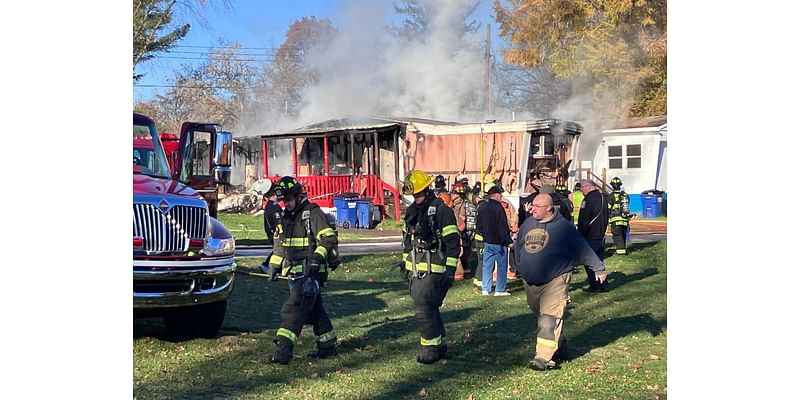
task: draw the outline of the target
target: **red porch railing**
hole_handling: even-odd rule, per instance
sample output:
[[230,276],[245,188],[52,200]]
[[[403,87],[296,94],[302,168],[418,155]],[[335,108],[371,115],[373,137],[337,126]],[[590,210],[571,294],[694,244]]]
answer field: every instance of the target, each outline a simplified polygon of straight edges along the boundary
[[397,189],[383,181],[378,176],[370,175],[353,175],[353,182],[354,192],[362,194],[363,196],[372,198],[375,205],[377,206],[381,206],[385,217],[385,203],[384,190],[385,190],[393,194],[395,220],[400,221],[399,192]]
[[[334,208],[333,197],[345,193],[354,193],[361,197],[371,198],[375,206],[380,206],[384,217],[386,216],[386,204],[384,191],[387,191],[393,195],[394,207],[394,216],[396,221],[400,221],[400,202],[399,191],[376,176],[372,175],[331,175],[329,176],[296,176],[298,180],[305,185],[309,195],[309,200],[323,207]],[[274,182],[281,178],[278,176],[267,177]]]

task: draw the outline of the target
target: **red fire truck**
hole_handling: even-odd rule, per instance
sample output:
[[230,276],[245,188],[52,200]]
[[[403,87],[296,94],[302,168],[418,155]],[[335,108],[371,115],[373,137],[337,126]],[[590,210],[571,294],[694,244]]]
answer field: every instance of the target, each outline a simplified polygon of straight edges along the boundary
[[170,168],[164,145],[152,119],[142,114],[133,113],[133,302],[135,316],[162,316],[168,331],[177,336],[212,337],[216,335],[224,319],[228,297],[233,288],[236,265],[234,259],[235,241],[229,231],[215,218],[216,210],[203,196],[216,197],[217,184],[229,182],[232,133],[223,131],[217,124],[187,122],[183,124],[175,147],[174,170]]

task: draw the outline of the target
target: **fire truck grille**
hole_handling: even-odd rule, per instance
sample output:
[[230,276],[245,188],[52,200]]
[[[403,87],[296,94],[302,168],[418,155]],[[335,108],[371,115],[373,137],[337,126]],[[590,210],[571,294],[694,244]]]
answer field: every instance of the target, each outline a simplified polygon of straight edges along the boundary
[[166,214],[153,204],[133,204],[133,236],[143,238],[143,249],[148,252],[183,252],[188,250],[190,239],[203,239],[206,233],[208,216],[205,208],[185,206],[174,206]]

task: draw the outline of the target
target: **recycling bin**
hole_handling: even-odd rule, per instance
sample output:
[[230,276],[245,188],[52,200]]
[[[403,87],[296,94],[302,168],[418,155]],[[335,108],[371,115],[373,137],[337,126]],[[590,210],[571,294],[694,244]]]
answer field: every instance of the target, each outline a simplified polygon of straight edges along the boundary
[[652,189],[654,190],[648,190],[641,193],[641,198],[643,209],[643,218],[655,218],[661,215],[662,204],[663,200],[662,196],[663,192],[658,190]]
[[357,221],[357,206],[358,198],[348,198],[334,197],[334,206],[336,210],[337,225],[345,229],[355,228]]

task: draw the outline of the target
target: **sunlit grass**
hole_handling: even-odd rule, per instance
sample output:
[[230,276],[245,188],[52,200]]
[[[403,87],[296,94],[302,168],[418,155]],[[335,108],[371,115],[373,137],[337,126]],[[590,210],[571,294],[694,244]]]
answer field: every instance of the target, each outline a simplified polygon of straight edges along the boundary
[[[449,292],[441,311],[446,325],[450,359],[427,367],[415,361],[419,343],[410,295],[395,266],[400,259],[399,254],[344,257],[344,264],[332,274],[323,296],[339,338],[339,357],[312,362],[302,357],[315,347],[311,326],[304,327],[293,361],[286,367],[266,362],[274,349],[273,340],[280,323],[280,307],[286,296],[286,281],[271,282],[259,276],[239,274],[220,338],[170,342],[158,320],[138,320],[134,327],[134,392],[137,399],[170,398],[399,399],[413,398],[440,399],[523,399],[557,398],[572,399],[646,399],[665,398],[667,377],[666,242],[655,244],[631,244],[629,257],[613,256],[607,260],[612,292],[591,295],[579,291],[586,281],[585,272],[574,273],[571,296],[574,306],[566,319],[564,333],[570,343],[572,357],[557,370],[538,373],[527,368],[527,362],[534,354],[536,321],[528,308],[519,281],[510,282],[512,296],[503,298],[481,297],[468,281],[458,282]],[[237,258],[241,272],[256,272],[261,258]]]

